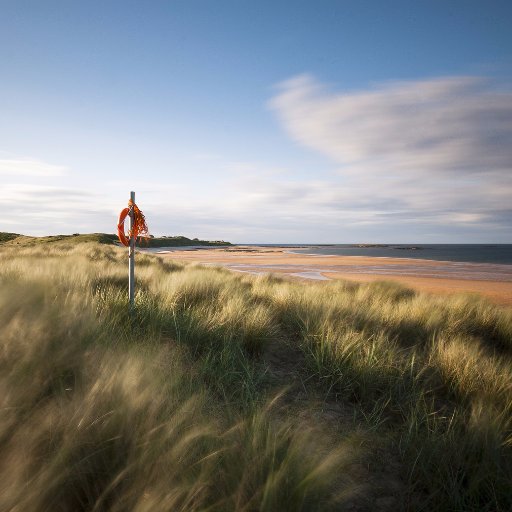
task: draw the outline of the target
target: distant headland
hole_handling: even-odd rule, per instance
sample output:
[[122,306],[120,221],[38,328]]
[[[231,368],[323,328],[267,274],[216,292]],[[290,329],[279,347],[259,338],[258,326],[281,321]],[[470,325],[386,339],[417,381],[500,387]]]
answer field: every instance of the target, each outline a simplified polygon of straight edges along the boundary
[[[69,235],[57,235],[38,237],[6,232],[0,232],[0,244],[15,245],[24,245],[22,246],[59,242],[66,242],[74,244],[86,242],[96,242],[102,244],[107,244],[118,245],[118,238],[116,234],[99,233],[81,234],[77,233]],[[223,240],[209,241],[196,238],[191,239],[181,235],[176,236],[167,236],[143,238],[137,241],[137,246],[146,247],[174,247],[197,246],[231,246],[231,243]]]

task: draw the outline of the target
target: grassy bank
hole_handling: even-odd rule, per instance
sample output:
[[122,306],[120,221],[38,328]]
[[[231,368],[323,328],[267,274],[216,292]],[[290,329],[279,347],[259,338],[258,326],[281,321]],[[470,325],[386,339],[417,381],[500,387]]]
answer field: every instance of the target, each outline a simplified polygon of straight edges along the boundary
[[185,511],[370,510],[507,510],[512,508],[511,482],[512,466],[512,313],[472,296],[438,297],[418,294],[389,283],[359,285],[344,283],[298,284],[271,277],[239,276],[220,269],[170,263],[149,255],[137,255],[137,311],[134,319],[127,315],[126,251],[97,243],[72,244],[65,240],[56,244],[0,248],[0,390],[3,404],[0,422],[0,510],[181,510]]
[[[77,233],[70,235],[57,235],[38,237],[22,235],[16,233],[0,232],[0,244],[26,247],[27,246],[34,246],[42,244],[51,244],[56,243],[61,244],[64,242],[69,245],[90,242],[109,245],[119,245],[117,234],[97,233],[81,234]],[[196,238],[192,239],[184,236],[163,236],[137,239],[136,246],[155,248],[162,247],[209,246],[214,247],[233,245],[229,242],[223,241],[212,241],[200,240]]]

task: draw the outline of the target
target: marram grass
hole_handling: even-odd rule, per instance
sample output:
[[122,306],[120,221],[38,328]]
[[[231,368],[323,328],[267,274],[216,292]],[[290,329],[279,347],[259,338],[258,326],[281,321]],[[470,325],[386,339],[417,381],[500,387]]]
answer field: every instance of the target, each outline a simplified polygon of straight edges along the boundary
[[418,293],[390,283],[359,285],[348,283],[297,284],[279,278],[240,276],[221,269],[178,264],[147,255],[137,254],[136,316],[128,315],[126,251],[94,243],[73,245],[64,242],[30,247],[2,247],[0,257],[0,510],[39,511],[161,511],[470,510],[512,510],[512,312],[471,296],[437,297]]

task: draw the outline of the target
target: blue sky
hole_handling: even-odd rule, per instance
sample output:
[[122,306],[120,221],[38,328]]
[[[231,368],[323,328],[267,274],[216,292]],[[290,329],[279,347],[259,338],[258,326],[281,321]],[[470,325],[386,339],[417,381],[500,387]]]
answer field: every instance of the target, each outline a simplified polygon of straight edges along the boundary
[[203,1],[99,1],[1,0],[0,7],[0,171],[4,211],[0,230],[33,234],[114,231],[117,215],[133,189],[154,233],[245,242],[308,243],[395,242],[512,243],[512,68],[511,3],[494,1]]

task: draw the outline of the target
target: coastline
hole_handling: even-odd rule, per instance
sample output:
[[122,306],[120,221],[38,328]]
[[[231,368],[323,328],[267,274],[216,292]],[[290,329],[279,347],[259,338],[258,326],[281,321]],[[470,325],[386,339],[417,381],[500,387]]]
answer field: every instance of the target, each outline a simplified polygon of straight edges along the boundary
[[413,258],[403,258],[368,256],[348,256],[295,253],[286,247],[234,246],[229,248],[210,248],[187,250],[172,248],[152,253],[166,258],[208,265],[218,265],[234,271],[256,275],[260,274],[271,273],[303,281],[325,282],[341,279],[363,282],[383,280],[395,281],[419,291],[440,294],[450,294],[464,292],[481,294],[495,303],[512,307],[512,265],[443,261]]

